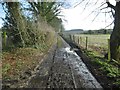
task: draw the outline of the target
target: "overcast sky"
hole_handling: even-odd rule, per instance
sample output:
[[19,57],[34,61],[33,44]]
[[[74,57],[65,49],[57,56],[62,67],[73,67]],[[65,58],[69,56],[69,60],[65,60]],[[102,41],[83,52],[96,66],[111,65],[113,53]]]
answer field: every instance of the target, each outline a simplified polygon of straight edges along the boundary
[[[102,1],[103,2],[106,0],[98,0],[99,2],[96,4],[94,4],[97,0],[85,0],[86,2],[84,2],[79,5],[77,5],[74,9],[73,6],[76,5],[76,2],[81,0],[66,0],[69,1],[71,6],[73,7],[69,8],[62,8],[62,13],[60,14],[64,15],[64,19],[68,21],[67,22],[63,21],[63,24],[66,30],[75,29],[81,29],[88,30],[92,29],[91,30],[104,28],[108,25],[113,21],[113,18],[110,18],[110,14],[100,13],[94,21],[93,20],[98,13],[99,11],[99,9],[94,9],[100,6]],[[4,19],[5,15],[2,9],[1,4],[0,6],[0,17],[3,17]],[[86,3],[87,1],[91,1],[90,2],[87,6],[85,10],[84,9]],[[109,0],[111,3],[115,5],[115,1],[113,0]],[[2,24],[3,22],[0,18],[0,27],[2,27]],[[111,9],[105,9],[101,12],[104,12],[109,10]],[[113,28],[113,25],[112,25],[107,28]],[[92,11],[96,11],[94,13],[90,14]],[[106,5],[102,6],[105,7],[106,7]]]
[[[94,5],[94,3],[98,0],[89,0],[91,2],[87,5],[87,6],[85,10],[84,10],[86,2],[81,3],[81,4],[74,8],[65,9],[65,8],[62,9],[62,13],[65,17],[63,18],[67,20],[67,22],[63,22],[64,25],[66,30],[75,29],[79,29],[77,28],[87,30],[93,29],[91,30],[95,29],[99,29],[104,28],[113,22],[113,18],[110,17],[111,14],[100,13],[97,17],[96,16],[98,13],[99,12],[100,12],[99,9],[95,9],[101,5],[101,2],[105,2],[105,0],[99,0],[99,2],[98,3]],[[114,5],[115,5],[115,1],[114,0],[110,0],[110,2]],[[107,8],[109,9],[104,9],[102,12],[108,11],[112,9]],[[110,26],[106,28],[113,28],[113,24]],[[107,6],[106,3],[105,5],[100,8],[102,8]],[[94,13],[90,14],[92,11],[96,11]],[[96,18],[95,20],[94,21],[95,16]],[[87,1],[89,1],[87,0],[85,0]]]

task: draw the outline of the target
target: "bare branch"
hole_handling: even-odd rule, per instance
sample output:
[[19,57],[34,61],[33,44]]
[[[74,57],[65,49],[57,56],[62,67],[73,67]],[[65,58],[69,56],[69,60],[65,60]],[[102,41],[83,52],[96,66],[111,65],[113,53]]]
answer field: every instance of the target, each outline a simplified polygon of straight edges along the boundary
[[111,8],[111,12],[114,18],[115,18],[115,14]]
[[108,7],[104,7],[99,10],[107,9],[106,8]]
[[110,18],[113,19],[113,15],[110,15],[109,13]]
[[74,8],[81,4],[81,3],[85,1],[86,0],[82,0],[82,1],[77,4],[78,5],[73,6]]
[[[106,2],[102,2],[100,6],[96,8],[86,17],[85,18],[85,19],[89,17],[89,16],[95,12],[95,10],[99,9],[106,4]],[[95,19],[97,19],[95,18],[100,14],[96,15],[95,17],[92,21],[93,23],[94,19]],[[97,13],[101,13],[101,9],[100,12]],[[96,1],[96,3],[97,3],[97,2]]]
[[92,21],[93,22],[94,22],[96,18],[97,18],[100,13],[101,12],[98,12]]
[[110,3],[109,0],[106,0],[106,2],[108,6],[109,7],[115,10],[115,6]]
[[85,10],[90,1],[91,0],[87,0],[89,1],[86,3],[84,8],[82,12],[82,14]]
[[101,3],[101,5],[95,9],[98,9],[105,5],[107,3]]
[[93,4],[96,5],[97,4],[99,0],[98,0]]
[[109,27],[110,26],[115,22],[113,20],[113,22],[106,26],[105,28]]
[[[103,13],[111,13],[111,9],[110,11],[100,12]],[[97,13],[100,11],[93,11]]]

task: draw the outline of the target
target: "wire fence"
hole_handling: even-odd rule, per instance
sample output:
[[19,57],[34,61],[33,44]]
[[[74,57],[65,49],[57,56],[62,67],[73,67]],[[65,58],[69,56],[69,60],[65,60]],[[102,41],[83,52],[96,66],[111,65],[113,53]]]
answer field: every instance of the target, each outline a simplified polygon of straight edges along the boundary
[[109,50],[109,43],[110,35],[106,34],[108,35],[93,35],[82,34],[78,35],[69,35],[70,40],[73,40],[71,41],[75,43],[84,49],[89,50],[96,51],[102,55],[105,55]]

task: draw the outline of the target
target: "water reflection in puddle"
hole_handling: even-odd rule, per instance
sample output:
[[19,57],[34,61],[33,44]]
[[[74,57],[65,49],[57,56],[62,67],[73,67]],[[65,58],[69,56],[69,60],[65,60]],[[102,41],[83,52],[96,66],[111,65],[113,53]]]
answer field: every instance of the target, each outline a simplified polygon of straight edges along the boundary
[[[84,79],[86,83],[87,81],[87,84],[86,85],[90,87],[95,87],[101,88],[101,86],[97,81],[92,75],[89,70],[88,70],[86,66],[82,61],[80,57],[78,56],[74,50],[74,49],[69,48],[71,47],[68,47],[60,49],[60,52],[64,54],[63,55],[64,59],[66,59],[66,62],[70,64],[74,71],[75,70],[78,76],[79,74],[82,78],[83,79]],[[94,82],[93,86],[90,85],[92,85],[91,82],[91,80],[93,84]]]

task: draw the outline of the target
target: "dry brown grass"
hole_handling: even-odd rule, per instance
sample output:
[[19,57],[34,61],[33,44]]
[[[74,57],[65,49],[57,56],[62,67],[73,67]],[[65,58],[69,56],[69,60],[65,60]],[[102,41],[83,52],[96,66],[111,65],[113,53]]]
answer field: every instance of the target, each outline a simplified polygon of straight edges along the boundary
[[[24,73],[26,71],[33,71],[35,68],[39,63],[40,62],[42,62],[44,56],[45,56],[52,45],[55,44],[57,39],[56,38],[54,29],[45,22],[40,22],[35,25],[31,25],[30,29],[31,27],[33,31],[36,37],[37,37],[39,38],[35,41],[35,45],[34,46],[30,46],[25,48],[15,48],[10,51],[7,50],[7,53],[5,50],[2,54],[2,80],[4,81],[15,80],[19,80],[22,73]],[[34,42],[32,41],[34,40],[30,39],[27,41]],[[32,38],[34,37],[30,37]]]
[[28,69],[33,70],[38,63],[43,58],[44,54],[36,49],[30,48],[17,48],[19,49],[15,49],[11,52],[10,53],[8,52],[3,53],[2,66],[2,73],[3,79],[16,79],[14,78],[18,79],[20,74],[24,71]]

